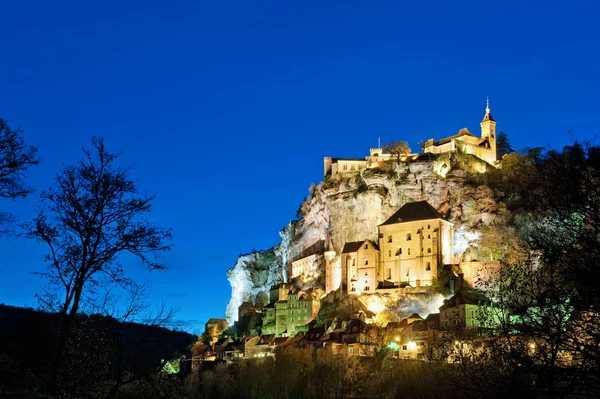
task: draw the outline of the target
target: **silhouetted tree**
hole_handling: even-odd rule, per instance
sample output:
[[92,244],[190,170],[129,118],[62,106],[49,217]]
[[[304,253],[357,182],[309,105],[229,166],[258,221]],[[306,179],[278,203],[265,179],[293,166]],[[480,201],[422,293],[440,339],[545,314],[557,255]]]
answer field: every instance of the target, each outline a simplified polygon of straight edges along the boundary
[[385,145],[382,149],[384,153],[387,153],[392,155],[399,161],[402,156],[410,154],[411,150],[406,141],[400,141],[396,142],[392,141]]
[[513,150],[510,144],[508,136],[505,132],[501,131],[497,134],[496,145],[497,155],[498,159],[502,159],[502,157],[506,154],[513,152]]
[[[23,138],[23,132],[21,128],[12,129],[5,120],[0,118],[0,198],[14,200],[25,197],[34,191],[24,181],[25,174],[30,167],[38,164],[37,151],[36,147],[26,145]],[[7,232],[8,225],[14,218],[12,214],[5,212],[0,212],[0,234]]]
[[150,270],[161,270],[166,267],[155,256],[170,249],[171,230],[155,226],[147,220],[154,197],[140,193],[136,183],[130,178],[128,169],[119,166],[115,163],[120,153],[107,152],[102,138],[92,138],[92,149],[83,149],[84,157],[75,165],[65,167],[57,176],[55,186],[41,193],[42,209],[36,218],[27,226],[29,237],[47,245],[49,253],[45,258],[47,265],[46,271],[39,273],[48,279],[49,286],[45,293],[38,296],[40,303],[49,309],[56,311],[62,317],[51,363],[51,376],[48,387],[49,393],[56,394],[60,392],[59,382],[72,327],[87,298],[97,294],[98,289],[110,284],[117,284],[126,288],[132,283],[119,261],[120,256],[126,253],[138,258]]

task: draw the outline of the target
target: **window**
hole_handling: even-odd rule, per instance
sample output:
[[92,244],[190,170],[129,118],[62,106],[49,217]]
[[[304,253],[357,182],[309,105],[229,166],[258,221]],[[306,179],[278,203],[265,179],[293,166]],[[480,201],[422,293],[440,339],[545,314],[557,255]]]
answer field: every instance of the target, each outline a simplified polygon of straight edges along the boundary
[[294,314],[294,310],[292,310],[291,312],[292,316]]
[[430,271],[431,270],[431,266],[430,262],[427,262],[426,269],[426,271]]
[[351,287],[351,292],[355,292],[356,291],[355,287]]
[[407,233],[406,240],[409,241],[411,240],[411,233]]
[[365,265],[366,265],[370,264],[368,263],[368,259],[365,260]]
[[365,244],[365,249],[369,249],[368,244]]
[[369,289],[370,291],[369,286],[365,286],[364,290],[367,291],[369,291]]
[[387,271],[387,277],[386,277],[388,280],[392,278],[391,275],[391,268],[388,268]]
[[367,271],[366,273],[365,271],[365,277],[369,276],[368,275]]
[[348,255],[346,259],[347,263],[347,267],[349,267],[351,264],[351,257],[349,256]]
[[402,255],[402,248],[399,248],[397,252],[397,255]]
[[388,256],[391,257],[392,255],[391,254],[391,250],[388,251]]
[[429,240],[431,237],[431,236],[429,233],[427,237]]
[[356,259],[353,258],[352,261],[352,266],[355,266],[356,264]]
[[408,248],[407,251],[407,255],[410,255],[411,253],[410,248]]
[[343,166],[343,170],[347,170],[347,166],[345,163]]
[[403,345],[402,348],[402,350],[406,350],[404,351],[408,350],[407,345]]
[[428,248],[428,249],[427,253],[431,253],[431,248]]
[[392,243],[392,235],[388,235],[388,243]]
[[430,229],[430,225],[427,225],[427,229]]

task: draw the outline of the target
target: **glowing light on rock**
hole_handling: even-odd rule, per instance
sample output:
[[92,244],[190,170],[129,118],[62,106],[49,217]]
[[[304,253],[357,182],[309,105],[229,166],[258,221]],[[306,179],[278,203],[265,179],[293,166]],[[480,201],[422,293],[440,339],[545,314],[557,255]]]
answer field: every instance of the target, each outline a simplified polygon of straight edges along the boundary
[[456,256],[461,254],[465,252],[468,247],[473,246],[477,246],[481,238],[481,233],[472,231],[468,231],[463,227],[454,230],[454,255]]
[[433,313],[438,313],[439,311],[439,307],[443,306],[444,298],[442,295],[438,294],[434,296],[434,298],[429,302],[427,310],[430,314]]
[[367,306],[368,310],[369,310],[374,313],[377,314],[384,310],[386,307],[382,298],[373,297],[373,301],[372,299]]

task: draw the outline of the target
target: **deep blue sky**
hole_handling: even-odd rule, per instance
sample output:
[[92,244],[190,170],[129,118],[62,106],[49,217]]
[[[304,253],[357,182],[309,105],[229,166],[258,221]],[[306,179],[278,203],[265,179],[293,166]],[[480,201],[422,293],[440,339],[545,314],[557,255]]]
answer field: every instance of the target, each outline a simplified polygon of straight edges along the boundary
[[[278,232],[294,215],[310,183],[322,180],[322,156],[364,157],[378,141],[407,139],[415,151],[421,139],[446,137],[465,127],[478,134],[487,94],[499,129],[507,131],[514,147],[567,144],[570,130],[581,139],[599,134],[600,33],[595,2],[563,2],[559,8],[550,2],[394,2],[185,1],[55,2],[22,0],[2,3],[0,82],[0,117],[25,130],[27,142],[39,147],[42,162],[27,180],[40,191],[50,186],[62,163],[73,163],[93,135],[102,135],[113,150],[124,149],[123,162],[132,165],[142,188],[155,195],[154,220],[174,228],[175,246],[167,258],[169,271],[150,275],[131,264],[135,276],[152,280],[154,304],[164,300],[181,309],[178,316],[199,333],[208,317],[222,317],[231,292],[225,273],[239,254],[278,243]],[[17,239],[0,241],[0,303],[32,306],[43,281],[30,273],[42,269],[43,246]],[[25,221],[33,216],[38,194],[19,204],[1,202]]]

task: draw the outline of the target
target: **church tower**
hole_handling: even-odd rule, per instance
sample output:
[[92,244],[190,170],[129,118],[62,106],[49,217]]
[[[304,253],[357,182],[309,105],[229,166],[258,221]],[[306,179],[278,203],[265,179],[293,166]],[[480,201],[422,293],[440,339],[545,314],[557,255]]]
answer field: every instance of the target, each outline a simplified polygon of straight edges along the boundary
[[492,116],[490,112],[489,101],[488,97],[486,105],[486,112],[484,118],[480,124],[481,128],[481,138],[487,138],[490,145],[490,153],[486,160],[488,162],[492,164],[497,161],[496,134],[496,123]]

